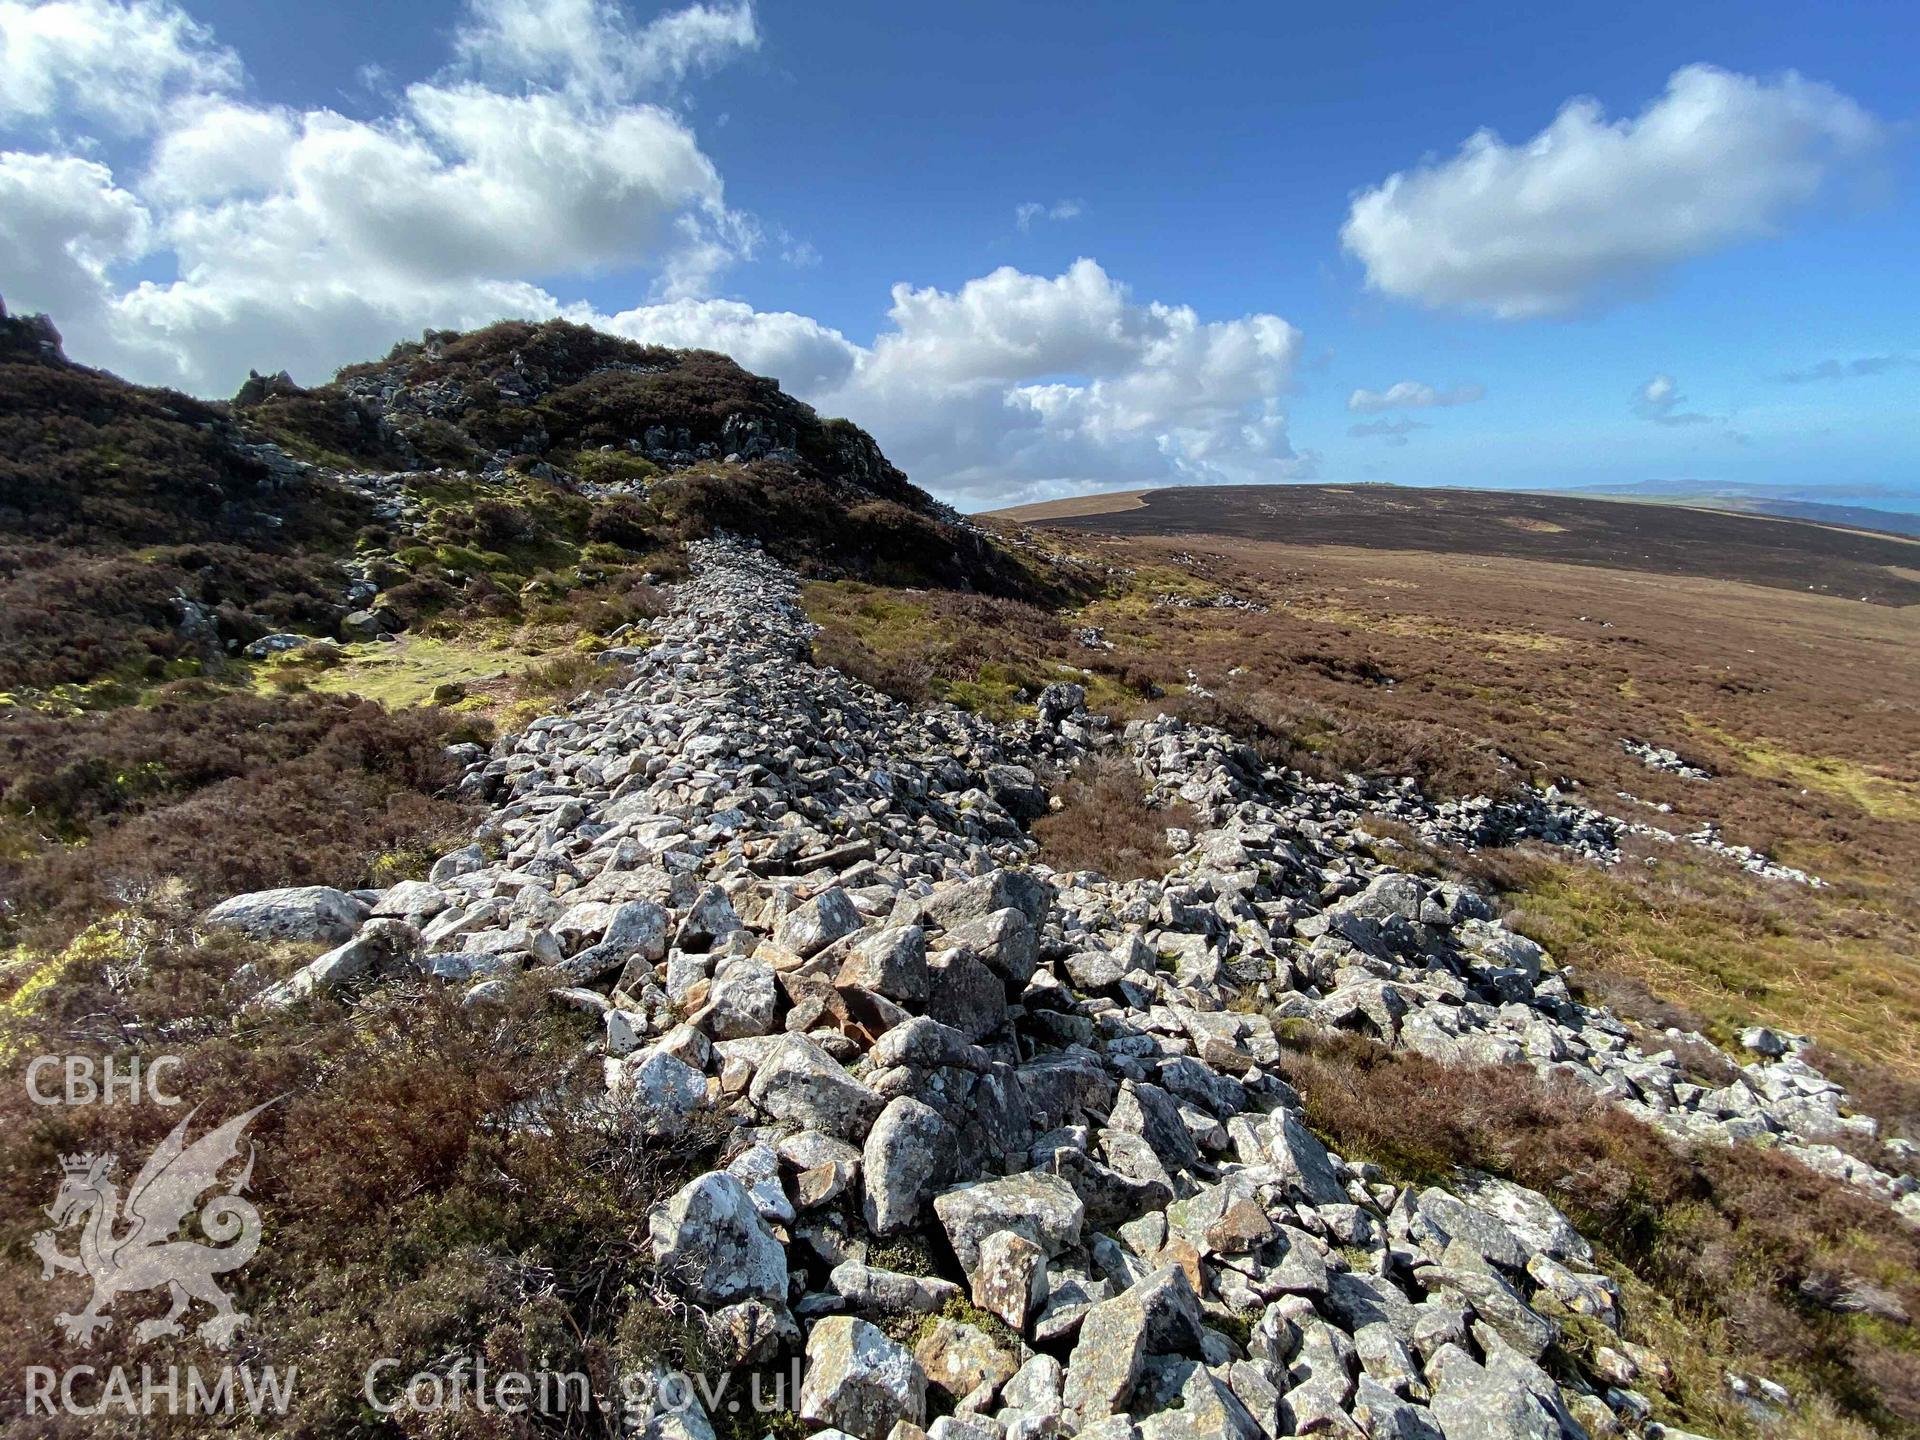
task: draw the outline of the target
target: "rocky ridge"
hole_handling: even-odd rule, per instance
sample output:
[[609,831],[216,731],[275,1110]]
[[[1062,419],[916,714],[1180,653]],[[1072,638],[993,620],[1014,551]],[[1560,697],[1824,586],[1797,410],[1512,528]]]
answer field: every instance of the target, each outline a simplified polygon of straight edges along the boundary
[[[674,1136],[716,1106],[735,1123],[724,1165],[674,1193],[647,1222],[661,1279],[741,1365],[804,1352],[803,1417],[868,1440],[930,1432],[953,1440],[1341,1434],[1470,1440],[1643,1432],[1662,1360],[1623,1341],[1597,1351],[1592,1372],[1557,1381],[1539,1363],[1569,1313],[1618,1331],[1621,1299],[1587,1244],[1544,1195],[1486,1176],[1419,1190],[1326,1150],[1278,1074],[1276,1019],[1355,1030],[1443,1061],[1521,1064],[1568,1080],[1682,1138],[1721,1144],[1764,1139],[1920,1218],[1911,1182],[1867,1166],[1831,1142],[1875,1131],[1787,1037],[1751,1032],[1752,1063],[1707,1084],[1608,1013],[1578,1004],[1540,947],[1503,927],[1479,894],[1397,871],[1373,857],[1364,819],[1383,809],[1378,788],[1315,783],[1271,770],[1229,736],[1162,717],[1114,733],[1071,686],[1049,687],[1032,722],[1000,727],[951,709],[914,712],[809,659],[811,632],[788,571],[748,546],[721,539],[693,546],[695,569],[651,643],[615,650],[634,678],[470,756],[464,789],[494,806],[473,844],[440,859],[427,879],[351,895],[319,888],[235,897],[208,921],[335,947],[255,1002],[283,1005],[317,988],[426,971],[483,1005],[529,971],[561,1002],[602,1016],[608,1103],[649,1135]],[[1199,820],[1164,879],[1120,883],[1033,867],[1022,823],[1046,811],[1046,777],[1101,749],[1127,753],[1157,797],[1181,800]],[[1478,840],[1514,822],[1583,839],[1578,807],[1490,819],[1485,805],[1445,810],[1403,793],[1407,814]],[[926,1244],[929,1275],[885,1268],[881,1248],[902,1235]],[[710,1435],[698,1408],[654,1417],[654,1435]],[[932,1315],[903,1343],[900,1313]]]

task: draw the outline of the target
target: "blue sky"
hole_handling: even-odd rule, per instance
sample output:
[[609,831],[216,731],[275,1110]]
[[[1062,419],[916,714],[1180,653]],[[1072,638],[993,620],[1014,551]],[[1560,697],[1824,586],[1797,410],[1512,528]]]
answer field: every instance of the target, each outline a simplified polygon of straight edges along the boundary
[[[219,0],[0,0],[0,295],[56,314],[77,357],[194,390],[227,394],[252,364],[313,380],[427,324],[470,324],[505,313],[565,313],[648,339],[715,345],[869,427],[918,480],[967,506],[1121,485],[1301,478],[1539,487],[1685,478],[1920,510],[1920,210],[1913,128],[1920,34],[1909,5],[1614,5],[1576,16],[1562,7],[1073,6],[717,5],[670,11],[577,0],[283,7]],[[1499,137],[1475,163],[1460,148],[1480,130]]]

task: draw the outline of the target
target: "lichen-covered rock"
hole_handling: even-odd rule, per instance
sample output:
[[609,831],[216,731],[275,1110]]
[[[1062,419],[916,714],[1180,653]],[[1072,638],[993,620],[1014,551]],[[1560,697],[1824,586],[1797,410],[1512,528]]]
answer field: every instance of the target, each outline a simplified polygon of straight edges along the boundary
[[999,1230],[980,1241],[979,1256],[972,1278],[972,1303],[994,1315],[1016,1332],[1024,1330],[1028,1315],[1046,1299],[1046,1252],[1036,1243],[1013,1231]]
[[923,1004],[928,996],[929,978],[925,932],[918,924],[883,929],[854,943],[836,978],[839,985],[854,985],[902,1004]]
[[862,1156],[862,1173],[865,1180],[864,1213],[869,1228],[877,1235],[892,1235],[917,1223],[938,1176],[951,1159],[953,1145],[947,1127],[937,1111],[910,1096],[900,1096],[888,1102],[867,1137]]
[[708,1090],[705,1075],[662,1048],[629,1056],[610,1071],[611,1091],[634,1126],[657,1139],[670,1139],[685,1133],[693,1117],[706,1105]]
[[917,1343],[914,1352],[930,1386],[945,1393],[964,1413],[985,1409],[1016,1370],[1018,1364],[980,1327],[940,1317]]
[[1274,1164],[1308,1202],[1318,1205],[1344,1203],[1348,1196],[1335,1175],[1327,1150],[1295,1113],[1283,1112],[1270,1118],[1265,1130]]
[[882,1106],[882,1099],[849,1074],[843,1066],[807,1037],[788,1034],[773,1043],[755,1069],[748,1092],[753,1103],[773,1118],[855,1142],[863,1140]]
[[806,1371],[799,1398],[799,1413],[804,1419],[837,1428],[863,1440],[885,1440],[900,1420],[920,1424],[926,1416],[926,1378],[913,1354],[869,1322],[853,1317],[835,1316],[815,1323],[806,1346]]
[[970,1276],[977,1266],[981,1242],[996,1231],[1010,1230],[1032,1241],[1051,1257],[1065,1253],[1079,1243],[1085,1208],[1070,1184],[1054,1175],[1032,1171],[999,1179],[980,1181],[949,1190],[934,1198],[934,1208],[963,1270]]
[[1063,1397],[1065,1408],[1081,1427],[1117,1414],[1124,1413],[1143,1372],[1146,1356],[1146,1313],[1134,1298],[1123,1295],[1096,1304],[1087,1312],[1067,1366]]
[[873,1267],[857,1261],[844,1261],[830,1272],[829,1282],[835,1292],[856,1309],[877,1314],[897,1312],[934,1313],[962,1295],[960,1286],[939,1277],[919,1276]]
[[255,939],[312,942],[336,945],[350,939],[371,914],[368,905],[345,892],[325,886],[305,886],[254,892],[233,896],[209,910],[202,921],[211,927],[238,931]]
[[1489,1371],[1456,1346],[1446,1346],[1431,1359],[1426,1370],[1433,1387],[1431,1415],[1446,1440],[1561,1440],[1563,1430],[1556,1419],[1529,1390]]
[[1140,1440],[1267,1440],[1264,1430],[1239,1397],[1206,1366],[1190,1359],[1163,1363],[1154,1379],[1152,1399],[1155,1411],[1139,1423]]
[[774,1027],[778,1011],[780,988],[773,969],[764,963],[749,959],[737,959],[721,969],[714,979],[707,1003],[697,1021],[714,1039],[734,1039],[768,1034]]
[[688,1183],[649,1216],[649,1232],[654,1258],[664,1279],[698,1305],[717,1306],[745,1299],[757,1299],[784,1306],[787,1294],[788,1272],[785,1250],[768,1229],[745,1185],[727,1172],[711,1172]]
[[859,929],[861,924],[859,912],[844,890],[832,886],[793,909],[781,920],[774,937],[776,944],[805,959],[812,956],[834,941]]
[[1038,937],[1033,923],[1023,911],[1009,907],[950,927],[941,941],[944,948],[968,950],[1011,986],[1023,988],[1032,977],[1038,963]]
[[741,928],[740,918],[729,896],[717,885],[704,886],[683,917],[674,937],[674,944],[685,951],[704,948],[717,939]]

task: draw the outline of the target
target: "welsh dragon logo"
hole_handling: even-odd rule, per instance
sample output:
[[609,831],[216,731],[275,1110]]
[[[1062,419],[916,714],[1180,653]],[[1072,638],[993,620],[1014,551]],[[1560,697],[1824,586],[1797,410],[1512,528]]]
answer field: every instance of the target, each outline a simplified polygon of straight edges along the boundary
[[[57,1317],[69,1340],[85,1344],[113,1322],[106,1312],[121,1294],[167,1288],[172,1303],[168,1314],[137,1324],[135,1334],[141,1342],[182,1334],[181,1319],[195,1299],[215,1310],[196,1330],[208,1342],[225,1346],[249,1317],[237,1310],[214,1278],[245,1265],[258,1249],[262,1227],[257,1208],[243,1197],[255,1160],[249,1143],[243,1170],[224,1187],[218,1173],[238,1158],[244,1130],[271,1100],[188,1143],[185,1136],[198,1106],[189,1112],[145,1161],[122,1206],[119,1187],[110,1177],[117,1159],[112,1153],[63,1156],[63,1178],[48,1214],[53,1226],[36,1234],[31,1247],[42,1262],[44,1280],[62,1271],[86,1275],[94,1291],[85,1309]],[[202,1194],[220,1188],[199,1210],[200,1228],[212,1245],[175,1237]],[[74,1224],[79,1225],[78,1254],[60,1252],[56,1236]]]

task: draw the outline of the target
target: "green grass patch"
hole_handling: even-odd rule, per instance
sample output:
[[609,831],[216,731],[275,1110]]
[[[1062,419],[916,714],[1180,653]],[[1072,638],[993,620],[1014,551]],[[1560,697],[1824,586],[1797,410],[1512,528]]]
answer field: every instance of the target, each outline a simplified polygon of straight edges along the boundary
[[1910,1077],[1920,1075],[1920,960],[1875,937],[1848,934],[1819,909],[1831,902],[1804,895],[1774,897],[1757,892],[1748,878],[1715,862],[1663,858],[1653,870],[1630,865],[1607,871],[1585,864],[1544,864],[1529,872],[1506,897],[1517,909],[1510,922],[1579,973],[1624,976],[1705,1018],[1710,1036],[1729,1045],[1741,1027],[1759,1022],[1810,1035]]
[[406,633],[393,642],[367,642],[339,646],[337,661],[322,668],[300,660],[301,650],[255,669],[255,689],[270,694],[294,680],[308,690],[328,694],[354,694],[392,708],[432,703],[436,689],[450,685],[466,685],[492,677],[518,674],[535,664],[541,657],[522,648],[504,648],[464,639],[443,639]]
[[816,624],[841,628],[880,655],[899,654],[923,644],[928,637],[928,627],[936,624],[930,605],[921,599],[860,582],[838,581],[809,583],[802,591],[802,604]]
[[582,450],[567,456],[556,457],[555,463],[572,472],[584,481],[597,484],[616,484],[626,482],[646,482],[663,473],[658,466],[643,457],[622,451]]
[[1001,723],[1033,717],[1033,701],[1021,697],[1034,695],[1039,687],[1031,676],[1005,664],[990,662],[981,666],[974,677],[955,680],[936,677],[929,687],[934,698]]
[[1698,718],[1688,716],[1691,728],[1723,745],[1736,755],[1742,768],[1763,777],[1779,780],[1849,803],[1874,820],[1920,821],[1920,785],[1887,775],[1861,763],[1835,756],[1807,755],[1768,738],[1743,739]]
[[801,602],[824,633],[816,643],[817,657],[912,705],[930,701],[950,704],[1001,722],[1031,717],[1038,692],[1052,682],[1073,681],[1087,686],[1089,707],[1115,714],[1129,714],[1142,696],[1112,675],[1092,673],[1062,658],[1073,653],[1068,630],[1058,615],[1026,604],[940,591],[901,591],[858,581],[812,583],[804,588]]

